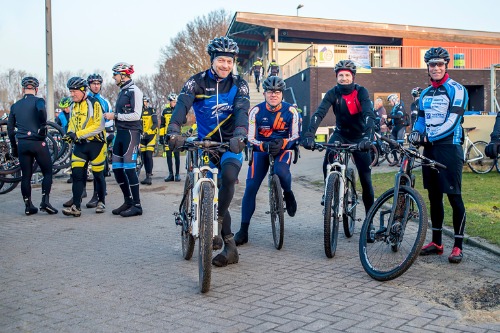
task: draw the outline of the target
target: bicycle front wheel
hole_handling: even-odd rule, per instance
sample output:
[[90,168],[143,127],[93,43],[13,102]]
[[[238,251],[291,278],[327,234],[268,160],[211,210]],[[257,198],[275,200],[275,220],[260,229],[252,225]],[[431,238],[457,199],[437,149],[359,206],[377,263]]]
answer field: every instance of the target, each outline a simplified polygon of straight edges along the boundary
[[354,171],[352,168],[348,168],[346,174],[347,174],[346,185],[347,189],[344,198],[344,210],[342,215],[343,221],[344,232],[345,236],[349,238],[353,236],[355,228],[356,214],[357,198],[356,187],[355,189],[356,180]]
[[338,214],[340,193],[339,192],[340,180],[338,174],[334,173],[329,176],[327,181],[324,205],[324,245],[325,253],[328,258],[333,258],[335,255],[337,244],[339,221]]
[[[394,188],[387,191],[380,196],[371,207],[361,229],[359,244],[359,255],[363,268],[373,279],[381,281],[391,280],[403,274],[411,266],[418,256],[425,239],[428,218],[425,204],[420,194],[411,187],[401,186],[396,204],[394,200]],[[396,208],[392,220],[390,220],[393,203]],[[374,229],[371,242],[367,242],[370,234],[370,229]]]
[[495,164],[497,172],[499,172],[500,174],[500,157],[497,157],[495,160]]
[[275,248],[279,250],[283,247],[284,230],[284,214],[283,197],[282,190],[279,178],[277,175],[272,175],[269,185],[269,199],[272,231],[274,243]]
[[190,260],[193,254],[194,250],[195,241],[192,232],[192,219],[194,215],[192,210],[193,208],[192,199],[193,201],[193,196],[192,191],[194,183],[194,176],[191,172],[187,174],[184,189],[184,196],[182,205],[180,209],[180,217],[182,221],[181,239],[182,243],[182,247],[183,259]]
[[214,207],[213,203],[214,195],[214,190],[209,182],[203,182],[201,188],[200,204],[201,204],[200,210],[199,227],[199,286],[202,293],[208,292],[210,288],[211,278],[211,270],[213,229]]
[[468,166],[474,173],[483,174],[490,172],[494,166],[494,160],[487,157],[486,158],[485,149],[488,144],[484,141],[476,141],[467,149],[466,160]]

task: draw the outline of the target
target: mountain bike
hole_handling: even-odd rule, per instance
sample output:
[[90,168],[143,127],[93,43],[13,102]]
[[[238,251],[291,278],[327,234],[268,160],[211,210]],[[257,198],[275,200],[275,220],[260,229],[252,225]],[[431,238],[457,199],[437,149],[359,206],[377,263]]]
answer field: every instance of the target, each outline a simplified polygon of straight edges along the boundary
[[[284,202],[283,191],[279,178],[274,169],[275,157],[268,153],[269,163],[268,181],[269,197],[269,210],[265,213],[270,215],[274,245],[276,249],[280,250],[282,248],[284,239],[284,213],[286,209]],[[294,151],[294,157],[293,164],[296,164],[299,156],[298,147],[296,144],[293,149]],[[253,162],[253,149],[250,147],[249,156],[249,165],[251,166]]]
[[196,238],[198,241],[199,288],[202,293],[209,292],[211,280],[212,239],[219,234],[217,216],[218,198],[217,179],[219,170],[216,166],[212,167],[209,163],[219,158],[219,153],[230,148],[227,143],[216,142],[206,139],[200,141],[188,139],[183,146],[177,150],[182,151],[187,151],[187,166],[188,172],[186,177],[183,195],[178,212],[174,213],[176,224],[182,227],[181,232],[182,250],[184,259],[190,260],[193,254]]
[[490,172],[493,168],[495,164],[495,160],[490,158],[486,157],[485,153],[485,149],[488,144],[487,142],[481,140],[472,142],[469,137],[468,133],[476,129],[476,127],[471,127],[467,128],[464,128],[465,135],[464,142],[464,161],[474,173],[480,174],[484,174]]
[[332,143],[315,143],[312,150],[324,151],[327,148],[328,160],[332,160],[327,167],[328,172],[325,183],[324,196],[324,208],[323,212],[324,220],[324,247],[325,253],[328,258],[333,258],[336,251],[340,219],[342,219],[345,236],[349,238],[353,236],[355,227],[356,217],[356,207],[358,204],[358,197],[355,186],[356,182],[354,170],[348,166],[350,158],[352,152],[359,151],[357,144],[342,144],[338,142]]
[[[425,239],[428,221],[427,208],[421,195],[414,189],[415,177],[412,170],[421,166],[428,166],[432,168],[445,168],[447,167],[420,154],[416,147],[407,148],[393,140],[385,137],[381,137],[384,141],[398,146],[398,150],[402,157],[401,165],[399,171],[395,176],[394,187],[386,191],[374,202],[367,215],[362,227],[359,242],[359,255],[363,268],[373,279],[381,281],[391,280],[403,274],[413,263],[419,254]],[[416,164],[415,160],[421,160],[420,164]]]

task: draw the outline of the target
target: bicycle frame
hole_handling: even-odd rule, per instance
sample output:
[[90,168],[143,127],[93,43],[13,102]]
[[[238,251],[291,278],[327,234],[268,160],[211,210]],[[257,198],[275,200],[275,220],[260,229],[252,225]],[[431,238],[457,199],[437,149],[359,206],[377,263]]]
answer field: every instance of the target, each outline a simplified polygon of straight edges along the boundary
[[[399,198],[399,194],[401,186],[406,186],[414,188],[415,182],[415,177],[412,173],[412,170],[425,164],[423,162],[415,166],[415,159],[428,162],[427,165],[433,168],[437,166],[443,168],[447,167],[435,161],[430,160],[419,153],[415,147],[405,148],[400,144],[391,139],[385,138],[380,136],[381,139],[391,144],[397,144],[399,152],[403,157],[399,171],[395,176],[394,189],[394,198]],[[389,224],[385,230],[380,230],[375,234],[379,237],[382,236],[389,237],[392,225],[397,209],[398,204],[400,204],[399,200],[394,200],[390,211]],[[405,223],[407,221],[401,221]]]

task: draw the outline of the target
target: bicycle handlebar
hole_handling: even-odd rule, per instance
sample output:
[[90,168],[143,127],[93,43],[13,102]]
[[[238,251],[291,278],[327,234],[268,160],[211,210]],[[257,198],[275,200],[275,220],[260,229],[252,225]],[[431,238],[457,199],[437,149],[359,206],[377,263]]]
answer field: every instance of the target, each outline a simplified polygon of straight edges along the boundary
[[356,144],[344,144],[337,141],[338,142],[330,143],[319,143],[315,142],[312,150],[316,149],[321,152],[322,151],[326,149],[338,150],[345,151],[353,152],[355,151],[359,151],[358,145]]
[[393,147],[396,146],[398,150],[405,154],[410,155],[415,158],[419,159],[425,162],[425,165],[427,165],[433,168],[437,166],[443,169],[447,169],[446,165],[444,165],[438,162],[428,158],[419,153],[416,149],[413,149],[407,148],[402,145],[398,142],[385,136],[380,135],[379,133],[375,133],[376,136],[382,140],[388,143]]

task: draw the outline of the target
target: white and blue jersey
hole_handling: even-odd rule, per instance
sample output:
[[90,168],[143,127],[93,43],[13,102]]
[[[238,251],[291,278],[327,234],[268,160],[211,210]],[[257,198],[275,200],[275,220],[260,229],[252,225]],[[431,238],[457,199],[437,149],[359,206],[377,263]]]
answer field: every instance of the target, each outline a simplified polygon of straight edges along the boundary
[[180,133],[181,126],[185,123],[187,114],[192,106],[194,111],[198,128],[198,139],[202,139],[206,137],[211,137],[211,141],[226,142],[233,137],[233,133],[236,128],[243,128],[246,133],[248,126],[248,112],[250,105],[248,84],[239,76],[235,75],[231,75],[222,80],[218,81],[210,70],[206,70],[193,76],[185,83],[179,96],[167,129],[167,134]]
[[461,124],[463,121],[463,115],[468,103],[468,94],[466,89],[460,84],[452,79],[448,78],[445,83],[437,87],[430,86],[421,93],[419,104],[418,118],[414,125],[413,129],[421,133],[427,133],[428,141],[434,144],[452,144],[461,145],[463,140],[463,136]]

